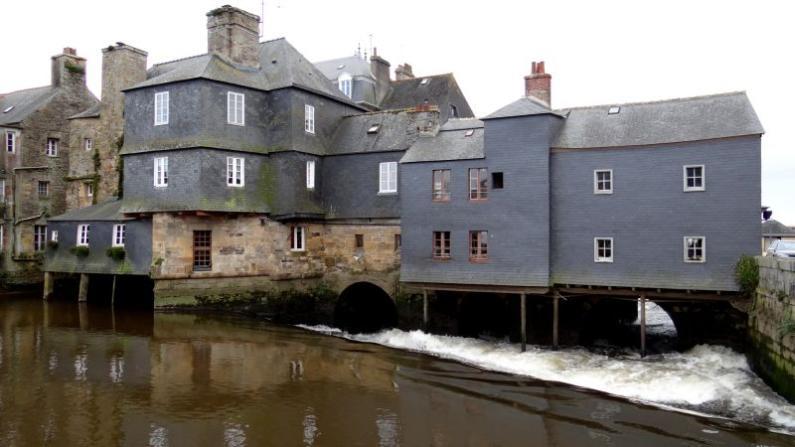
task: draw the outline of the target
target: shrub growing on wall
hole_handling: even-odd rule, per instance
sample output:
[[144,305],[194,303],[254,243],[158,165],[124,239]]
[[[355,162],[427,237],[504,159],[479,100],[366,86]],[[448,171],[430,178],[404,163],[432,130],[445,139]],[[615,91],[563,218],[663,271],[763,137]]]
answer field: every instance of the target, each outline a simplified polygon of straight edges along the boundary
[[109,247],[106,251],[107,256],[116,261],[121,261],[125,259],[126,253],[124,247]]
[[85,246],[75,246],[70,249],[70,252],[75,255],[79,257],[87,257],[89,254],[89,247]]
[[735,280],[742,294],[748,297],[752,297],[758,287],[759,279],[759,266],[755,258],[744,254],[735,265]]

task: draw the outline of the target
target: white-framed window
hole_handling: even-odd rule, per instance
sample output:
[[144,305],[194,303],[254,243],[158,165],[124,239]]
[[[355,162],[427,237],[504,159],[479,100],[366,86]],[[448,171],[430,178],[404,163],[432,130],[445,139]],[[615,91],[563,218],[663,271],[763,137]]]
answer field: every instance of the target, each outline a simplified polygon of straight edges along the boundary
[[383,162],[379,164],[379,193],[397,193],[397,162]]
[[315,161],[310,160],[306,162],[306,185],[307,189],[315,189]]
[[315,132],[315,110],[314,106],[306,104],[305,107],[305,132],[312,134],[316,133]]
[[227,157],[227,173],[226,177],[228,186],[239,187],[243,187],[245,180],[245,159],[238,157]]
[[166,187],[168,184],[168,157],[154,157],[154,187]]
[[683,168],[683,189],[685,192],[696,191],[705,191],[705,165],[685,165]]
[[88,198],[92,198],[94,193],[93,188],[93,183],[84,183],[85,187],[86,195]]
[[59,140],[55,138],[48,138],[46,144],[46,155],[52,157],[56,157],[58,153]]
[[5,179],[1,179],[3,180],[0,180],[0,203],[5,203],[5,189],[6,183]]
[[0,224],[0,252],[4,251],[4,225]]
[[154,96],[154,125],[165,125],[169,123],[169,91],[164,91],[162,92],[156,92]]
[[58,230],[52,230],[50,234],[50,241],[56,243],[58,242],[58,236],[59,238]]
[[352,76],[347,73],[342,73],[338,78],[338,85],[339,89],[343,92],[343,94],[349,98],[352,98]]
[[113,234],[112,247],[124,247],[125,243],[126,233],[126,224],[115,224],[113,228]]
[[93,149],[93,139],[91,138],[84,138],[84,149],[87,151],[89,151]]
[[44,250],[45,246],[47,227],[43,225],[34,225],[34,251],[38,252]]
[[6,131],[6,149],[8,153],[15,153],[16,149],[16,145],[17,141],[16,132],[9,130],[10,131]]
[[79,224],[77,230],[77,246],[89,246],[89,240],[90,224]]
[[243,126],[245,125],[245,94],[229,91],[227,94],[227,120],[228,124]]
[[306,229],[302,226],[291,226],[291,243],[290,247],[291,251],[305,251]]
[[612,263],[613,261],[614,252],[613,237],[598,237],[594,239],[594,262],[601,263]]
[[684,262],[689,263],[704,263],[706,260],[706,238],[703,236],[684,236]]
[[598,170],[594,170],[594,194],[613,194],[613,173],[612,169],[600,169]]

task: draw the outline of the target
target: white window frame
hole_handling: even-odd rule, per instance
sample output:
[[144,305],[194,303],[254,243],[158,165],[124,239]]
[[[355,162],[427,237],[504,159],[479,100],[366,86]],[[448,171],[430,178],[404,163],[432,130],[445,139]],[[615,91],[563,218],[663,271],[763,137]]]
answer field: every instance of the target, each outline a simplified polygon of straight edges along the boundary
[[85,183],[86,187],[86,196],[90,198],[93,198],[94,193],[93,188],[93,183]]
[[154,93],[154,126],[165,125],[169,124],[169,106],[170,98],[169,91],[163,91]]
[[314,106],[305,103],[305,133],[315,134],[315,110]]
[[125,247],[126,231],[126,224],[116,224],[113,226],[112,241],[112,247]]
[[0,179],[0,203],[5,203],[6,201],[5,195],[6,187],[6,180],[4,179]]
[[314,160],[308,160],[306,163],[306,187],[310,190],[315,188],[315,170],[316,164]]
[[[596,169],[593,174],[594,184],[593,186],[594,190],[594,194],[613,194],[613,169]],[[609,189],[599,190],[599,173],[608,173],[609,177]]]
[[0,252],[3,252],[4,250],[4,225],[2,224],[0,224]]
[[91,151],[93,148],[93,139],[91,138],[84,138],[84,149],[87,151]]
[[58,153],[59,140],[56,138],[47,138],[46,143],[45,152],[48,157],[57,157]]
[[[705,191],[706,183],[706,172],[705,165],[701,164],[702,165],[683,165],[683,191],[688,192]],[[688,177],[687,172],[688,168],[701,168],[701,187],[688,187]]]
[[306,227],[297,225],[295,226],[291,226],[291,251],[296,252],[302,252],[306,251]]
[[76,246],[82,246],[89,247],[90,224],[81,224],[77,226],[77,231]]
[[[34,225],[34,251],[38,252],[46,249],[47,233],[47,225]],[[41,228],[41,232],[39,231]]]
[[[707,254],[706,236],[683,236],[683,259],[685,263],[702,264],[706,262]],[[697,260],[692,260],[688,258],[688,239],[701,239],[702,243],[701,249],[702,253],[701,259]]]
[[245,158],[239,157],[226,157],[226,164],[227,168],[226,177],[227,186],[232,187],[245,187]]
[[245,126],[245,95],[242,93],[227,91],[227,123],[232,125]]
[[353,80],[352,76],[348,73],[342,73],[338,78],[338,87],[343,94],[348,98],[352,98],[352,93]]
[[379,165],[379,194],[392,194],[398,192],[398,181],[397,162],[381,162]]
[[17,144],[17,133],[9,129],[6,133],[6,149],[7,153],[15,153]]
[[[594,262],[599,263],[613,263],[614,261],[615,250],[614,239],[613,237],[595,237],[594,240],[593,251],[594,249]],[[599,257],[599,241],[609,241],[610,245],[610,257]]]
[[168,187],[168,157],[154,157],[154,169],[153,174],[155,187]]
[[58,230],[51,230],[50,235],[50,241],[57,244],[59,235]]

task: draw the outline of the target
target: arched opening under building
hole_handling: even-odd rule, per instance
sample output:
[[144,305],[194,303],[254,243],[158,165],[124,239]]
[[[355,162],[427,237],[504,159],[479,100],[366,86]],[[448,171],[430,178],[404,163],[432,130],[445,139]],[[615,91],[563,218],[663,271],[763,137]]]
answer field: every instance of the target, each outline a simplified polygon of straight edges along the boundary
[[337,303],[334,314],[335,325],[341,329],[351,333],[369,333],[396,326],[398,321],[397,309],[392,299],[383,289],[369,282],[359,282],[351,285],[342,292]]

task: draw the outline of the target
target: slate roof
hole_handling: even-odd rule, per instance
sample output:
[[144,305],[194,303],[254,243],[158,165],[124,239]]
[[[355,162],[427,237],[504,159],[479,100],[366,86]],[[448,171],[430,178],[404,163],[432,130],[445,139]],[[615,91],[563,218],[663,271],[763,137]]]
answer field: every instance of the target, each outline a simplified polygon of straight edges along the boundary
[[[30,115],[49,102],[57,93],[57,88],[50,86],[41,87],[21,90],[5,94],[0,94],[0,125],[13,124],[21,122]],[[4,113],[4,110],[13,106],[12,109]]]
[[60,215],[47,219],[51,221],[116,221],[133,220],[124,215],[121,210],[124,201],[114,198],[101,203],[87,207],[76,209]]
[[491,119],[506,118],[522,116],[541,115],[546,114],[562,116],[549,108],[549,106],[531,97],[523,97],[499,109],[483,118],[484,119]]
[[100,117],[101,102],[97,102],[97,103],[90,107],[84,111],[74,115],[67,119],[91,118],[96,118]]
[[[389,92],[380,105],[381,109],[399,109],[413,107],[426,104],[436,105],[440,107],[447,107],[447,104],[438,104],[440,98],[447,98],[451,90],[457,86],[457,84],[452,73],[413,78],[411,79],[391,82]],[[461,116],[471,116],[471,111],[460,110]]]
[[[661,144],[760,134],[764,131],[744,91],[721,94],[650,102],[583,107],[556,111],[567,118],[552,148],[595,148]],[[608,114],[608,110],[617,105],[621,110],[616,114]]]
[[354,77],[360,76],[373,78],[369,62],[357,56],[350,56],[348,57],[335,59],[318,62],[314,64],[323,74],[327,78],[331,80],[336,80],[340,74],[347,73]]
[[[484,126],[482,121],[475,119],[451,119],[441,127],[440,132],[435,137],[420,137],[401,159],[401,163],[426,162],[474,159],[481,159],[485,157],[484,150]],[[472,136],[466,136],[469,130],[473,131]]]
[[[400,151],[408,149],[418,137],[418,132],[414,113],[403,110],[386,111],[367,113],[344,117],[338,126],[327,155],[391,151]],[[367,131],[374,125],[378,125],[378,130],[372,134]]]
[[154,65],[147,73],[148,79],[127,89],[128,90],[199,78],[228,83],[266,91],[295,86],[320,93],[346,103],[353,104],[345,95],[310,62],[305,59],[296,49],[283,38],[260,43],[260,68],[253,68],[238,66],[214,54],[209,53]]
[[762,232],[763,236],[769,237],[790,236],[795,236],[795,229],[787,226],[776,220],[771,219],[762,223]]

